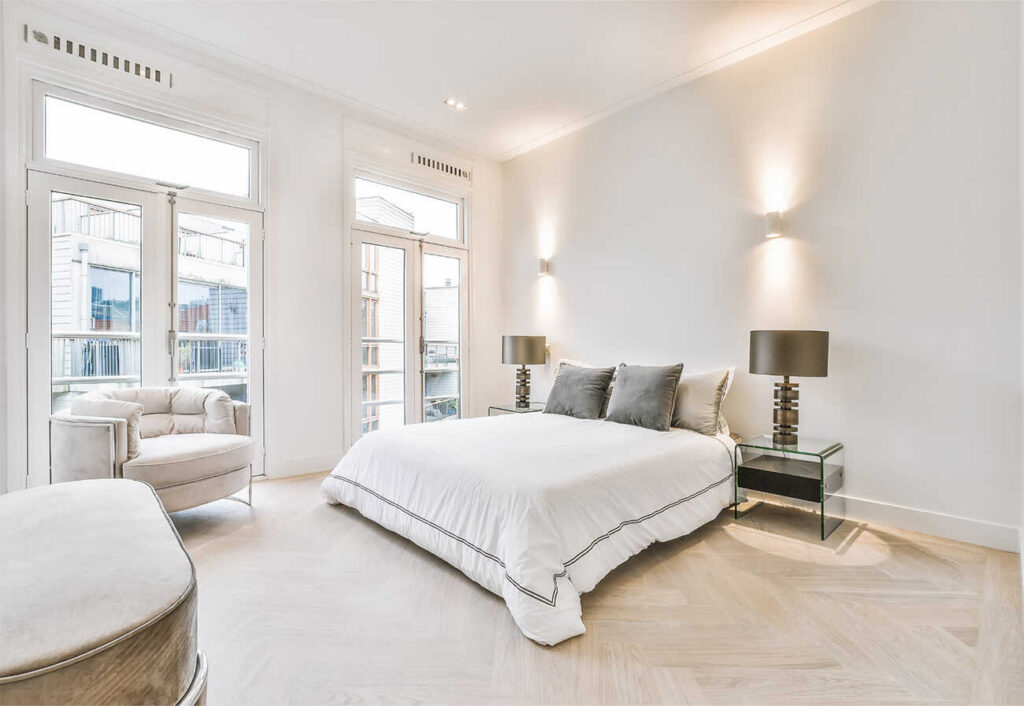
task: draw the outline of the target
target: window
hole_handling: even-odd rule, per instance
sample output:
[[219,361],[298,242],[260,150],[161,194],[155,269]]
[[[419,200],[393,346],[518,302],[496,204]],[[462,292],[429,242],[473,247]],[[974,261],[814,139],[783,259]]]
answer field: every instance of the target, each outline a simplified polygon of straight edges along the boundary
[[167,127],[50,95],[43,98],[45,134],[44,154],[46,158],[144,178],[188,185],[194,188],[246,198],[252,196],[251,161],[256,158],[250,147]]
[[91,307],[90,331],[139,331],[139,326],[141,305],[139,279],[138,273],[129,271],[90,266],[89,271],[89,287]]
[[179,331],[186,332],[228,334],[247,334],[248,312],[248,298],[246,290],[238,287],[181,280],[179,286]]
[[383,225],[419,234],[428,234],[436,237],[461,241],[460,222],[460,205],[457,201],[440,198],[361,178],[355,179],[356,220],[367,223]]

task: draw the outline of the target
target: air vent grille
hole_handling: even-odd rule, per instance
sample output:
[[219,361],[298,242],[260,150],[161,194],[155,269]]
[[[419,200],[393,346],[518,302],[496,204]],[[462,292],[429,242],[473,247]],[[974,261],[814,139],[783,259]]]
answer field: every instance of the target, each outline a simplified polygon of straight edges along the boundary
[[418,166],[432,170],[468,182],[472,182],[471,170],[448,163],[419,153],[413,152],[411,155],[411,161]]
[[66,56],[71,57],[132,76],[169,88],[173,87],[173,74],[150,66],[127,57],[99,48],[90,46],[56,34],[49,34],[24,25],[24,41],[47,47]]

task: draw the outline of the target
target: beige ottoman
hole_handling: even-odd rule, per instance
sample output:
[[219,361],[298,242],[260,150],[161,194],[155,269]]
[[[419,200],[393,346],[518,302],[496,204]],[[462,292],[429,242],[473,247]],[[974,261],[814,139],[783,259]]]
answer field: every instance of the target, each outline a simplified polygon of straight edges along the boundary
[[0,495],[0,704],[197,704],[205,700],[206,667],[204,654],[198,653],[196,627],[197,593],[194,566],[153,489],[144,483],[119,478],[65,483]]

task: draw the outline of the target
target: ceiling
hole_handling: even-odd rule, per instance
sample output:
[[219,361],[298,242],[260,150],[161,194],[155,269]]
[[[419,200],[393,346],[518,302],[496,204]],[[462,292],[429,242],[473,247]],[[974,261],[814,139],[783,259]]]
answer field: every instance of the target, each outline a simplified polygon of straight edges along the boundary
[[[102,4],[272,71],[275,75],[384,112],[497,160],[512,157],[638,101],[862,8],[866,0],[824,0],[701,2],[305,2],[266,0],[101,0]],[[465,103],[469,109],[459,113],[443,103],[449,96]]]

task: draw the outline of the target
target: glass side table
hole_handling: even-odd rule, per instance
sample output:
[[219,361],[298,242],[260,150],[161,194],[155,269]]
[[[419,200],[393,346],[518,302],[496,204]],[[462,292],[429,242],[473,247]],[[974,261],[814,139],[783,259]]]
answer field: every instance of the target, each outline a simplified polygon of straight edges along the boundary
[[797,446],[776,446],[770,436],[762,436],[737,443],[734,454],[734,517],[738,518],[754,510],[763,503],[757,502],[741,512],[739,498],[740,489],[752,490],[817,503],[819,508],[821,540],[825,540],[845,519],[845,497],[838,494],[844,485],[844,446],[838,442],[799,438]]
[[523,408],[517,407],[514,402],[506,405],[493,405],[488,408],[488,416],[490,416],[510,413],[517,414],[537,412],[542,412],[545,405],[544,403],[533,403],[528,407]]

